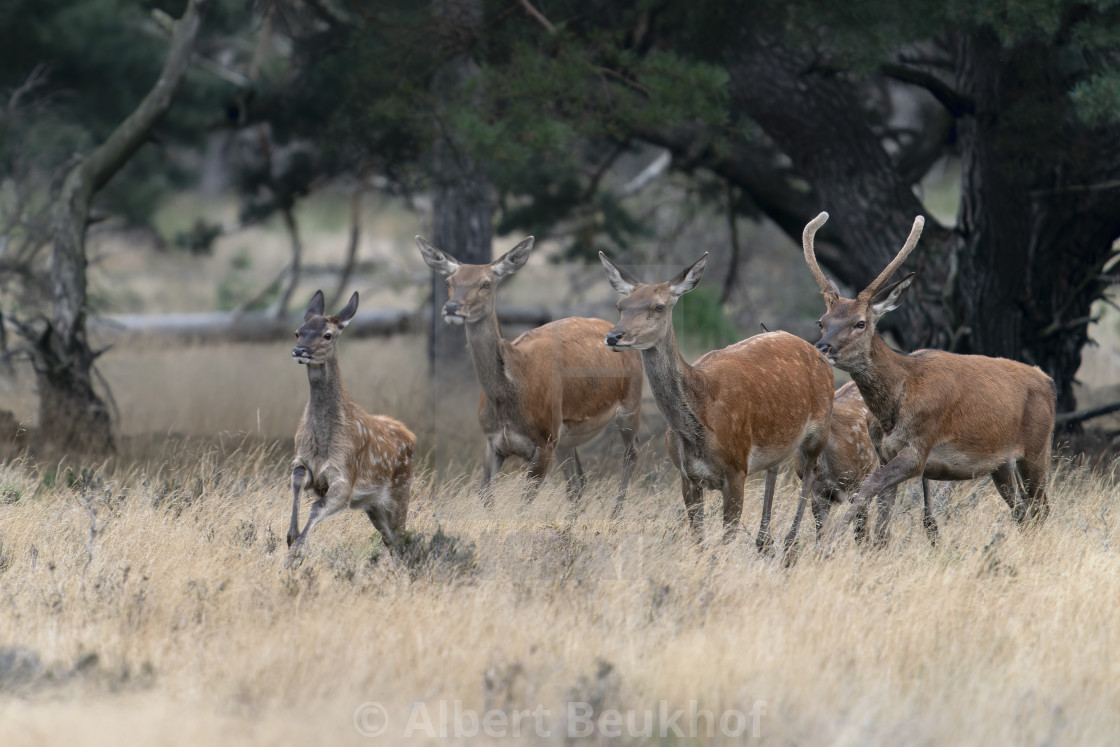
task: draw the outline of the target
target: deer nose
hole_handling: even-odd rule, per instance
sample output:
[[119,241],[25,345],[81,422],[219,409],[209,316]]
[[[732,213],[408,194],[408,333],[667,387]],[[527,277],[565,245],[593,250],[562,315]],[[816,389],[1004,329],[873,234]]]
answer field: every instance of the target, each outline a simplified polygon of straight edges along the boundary
[[616,346],[624,337],[625,333],[620,331],[611,330],[608,334],[605,340],[606,345],[612,347]]
[[292,352],[292,356],[296,358],[307,358],[311,357],[311,353],[308,347],[300,345],[295,347]]
[[821,341],[815,344],[816,349],[828,358],[834,355],[834,351],[832,346],[830,343]]
[[444,315],[457,315],[460,313],[461,305],[458,301],[450,300],[444,304],[443,311]]

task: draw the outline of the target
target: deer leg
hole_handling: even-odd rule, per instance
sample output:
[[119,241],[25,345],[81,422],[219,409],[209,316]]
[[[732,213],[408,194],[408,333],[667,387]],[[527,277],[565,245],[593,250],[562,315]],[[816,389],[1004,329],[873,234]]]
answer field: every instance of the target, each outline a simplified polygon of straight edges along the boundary
[[798,535],[805,507],[811,497],[814,504],[814,514],[816,514],[818,499],[813,492],[814,483],[817,475],[816,457],[807,461],[804,470],[798,504],[792,524],[783,544],[783,551],[787,567],[792,562],[791,550]]
[[818,485],[818,480],[815,479],[811,507],[814,517],[814,522],[816,534],[818,540],[822,538],[824,528],[831,510],[831,504],[836,499],[834,490],[821,490]]
[[326,496],[316,501],[312,504],[307,522],[301,532],[290,547],[285,568],[295,569],[299,567],[306,553],[306,545],[310,530],[322,520],[348,505],[352,487],[341,480],[331,484]]
[[492,479],[500,470],[505,459],[505,455],[497,450],[492,441],[488,439],[486,445],[485,454],[483,464],[483,472],[480,490],[483,504],[488,507],[492,504],[492,495],[490,489],[490,484]]
[[926,533],[927,538],[931,545],[937,546],[939,542],[939,532],[937,523],[932,511],[932,503],[929,479],[923,476],[921,481],[922,485],[923,499],[923,527]]
[[567,493],[569,500],[574,500],[583,494],[586,484],[584,473],[576,448],[570,448],[570,459],[565,459],[563,463],[564,470],[568,478]]
[[723,501],[723,518],[724,540],[727,541],[731,539],[735,532],[739,528],[742,510],[745,474],[739,473],[731,476],[724,481],[722,493]]
[[[621,484],[615,507],[612,513],[612,518],[617,517],[621,509],[636,462],[637,454],[635,445],[637,429],[636,424],[632,427],[628,424],[620,424],[620,434],[624,443],[624,451],[622,465]],[[636,416],[632,417],[628,416],[627,420],[637,420]]]
[[698,541],[702,539],[703,509],[703,492],[700,485],[691,481],[687,476],[682,473],[681,478],[681,489],[690,528]]
[[302,465],[294,468],[292,473],[291,482],[293,493],[293,501],[290,525],[287,536],[287,546],[290,547],[299,535],[299,528],[298,524],[299,514],[299,501],[301,489],[308,484],[308,470]]
[[1015,465],[1013,461],[1002,463],[990,476],[997,490],[1010,509],[1016,521],[1022,523],[1025,517],[1025,506],[1019,493]]
[[923,466],[923,459],[914,448],[905,448],[885,465],[868,477],[864,482],[857,497],[849,509],[829,533],[829,546],[837,541],[841,535],[857,516],[866,515],[871,499],[883,492],[895,487],[902,482],[920,474]]
[[1044,521],[1048,516],[1050,512],[1046,488],[1050,459],[1049,438],[1047,438],[1043,453],[1032,458],[1024,459],[1018,462],[1018,471],[1022,479],[1024,493],[1027,497],[1027,502],[1025,515],[1027,520],[1039,522]]
[[382,538],[383,544],[391,551],[399,539],[397,531],[398,527],[392,502],[392,487],[386,491],[386,502],[369,506],[365,510],[369,519]]
[[555,447],[555,443],[551,441],[536,449],[528,469],[528,478],[531,483],[525,497],[526,502],[532,501],[539,491],[545,475],[550,465]]
[[896,501],[897,491],[897,485],[882,489],[877,497],[878,503],[878,516],[875,529],[874,547],[881,548],[885,546],[889,538],[889,524],[891,512]]
[[756,547],[760,553],[768,554],[772,551],[773,539],[770,530],[771,513],[774,495],[776,489],[777,471],[775,467],[766,471],[761,520],[756,541]]

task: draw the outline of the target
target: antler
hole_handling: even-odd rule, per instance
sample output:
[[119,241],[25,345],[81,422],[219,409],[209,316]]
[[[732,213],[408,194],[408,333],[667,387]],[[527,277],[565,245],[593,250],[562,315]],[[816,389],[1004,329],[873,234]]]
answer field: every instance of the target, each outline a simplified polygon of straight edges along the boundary
[[825,277],[818,264],[815,257],[814,238],[817,231],[827,220],[830,215],[826,212],[822,212],[806,225],[803,232],[803,246],[805,259],[811,272],[818,284],[823,294],[835,296],[839,295],[837,288]]
[[861,292],[861,296],[873,297],[901,265],[916,246],[924,226],[924,217],[919,214],[915,219],[910,233],[903,247],[896,256],[879,275],[876,279]]

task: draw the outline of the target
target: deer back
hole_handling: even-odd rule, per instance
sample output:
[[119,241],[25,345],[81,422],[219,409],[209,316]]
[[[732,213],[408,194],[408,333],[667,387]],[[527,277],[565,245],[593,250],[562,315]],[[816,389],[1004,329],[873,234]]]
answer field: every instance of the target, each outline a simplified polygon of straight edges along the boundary
[[534,431],[542,438],[558,437],[561,425],[555,418],[555,405],[561,404],[562,422],[570,428],[585,424],[592,428],[599,420],[604,425],[612,419],[620,406],[637,406],[640,402],[643,377],[641,358],[637,352],[614,353],[602,343],[612,325],[606,320],[572,317],[559,320],[525,332],[511,343],[508,364],[519,385],[524,412]]
[[786,332],[770,332],[749,338],[722,349],[707,353],[692,365],[693,375],[686,379],[687,391],[699,419],[713,435],[715,443],[724,461],[747,472],[752,450],[769,457],[792,452],[809,432],[826,431],[829,426],[833,394],[833,374],[828,362],[808,343]]

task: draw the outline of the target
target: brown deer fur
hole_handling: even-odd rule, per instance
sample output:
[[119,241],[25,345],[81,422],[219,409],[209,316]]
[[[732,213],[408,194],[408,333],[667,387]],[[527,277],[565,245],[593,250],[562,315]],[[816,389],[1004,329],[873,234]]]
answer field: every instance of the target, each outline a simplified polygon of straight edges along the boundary
[[[877,540],[885,541],[894,489],[904,480],[920,476],[937,480],[965,480],[989,474],[1017,521],[1043,520],[1049,512],[1046,492],[1055,407],[1055,393],[1052,380],[1037,368],[1006,359],[922,349],[907,355],[892,350],[875,331],[880,316],[897,307],[913,279],[913,273],[883,290],[882,286],[915,247],[925,220],[917,216],[909,238],[894,260],[854,299],[843,299],[817,266],[813,244],[814,234],[829,216],[823,212],[806,226],[803,236],[805,259],[825,298],[826,311],[819,321],[822,335],[816,346],[835,366],[850,373],[879,426],[876,445],[884,465],[865,481],[855,502],[836,529],[836,533],[877,495],[881,498],[876,534]],[[1020,480],[1027,500],[1018,494]]]
[[[836,390],[834,395],[832,417],[828,441],[818,460],[818,470],[813,490],[816,525],[819,533],[827,517],[832,503],[842,503],[857,494],[864,480],[882,465],[874,443],[878,435],[878,423],[867,407],[855,383],[849,381]],[[938,540],[937,524],[933,518],[928,479],[922,479],[924,509],[923,524],[931,543],[936,544]],[[855,521],[857,539],[866,539],[866,505]],[[800,478],[804,472],[804,460],[799,452],[795,468]]]
[[[363,510],[390,549],[395,545],[406,522],[416,438],[403,423],[389,417],[368,414],[345,393],[336,351],[338,337],[357,311],[358,295],[355,291],[346,307],[336,315],[325,317],[323,292],[317,291],[307,309],[303,323],[296,333],[298,342],[291,355],[307,368],[311,395],[296,432],[292,477],[293,499],[291,522],[287,538],[289,552],[286,567],[298,567],[306,551],[306,541],[313,526],[338,510],[348,507]],[[301,533],[298,527],[300,489],[309,489],[318,496]]]
[[508,456],[519,456],[529,462],[529,477],[539,486],[556,450],[572,458],[564,463],[574,471],[574,492],[578,493],[584,482],[576,447],[596,437],[610,422],[617,420],[625,446],[619,500],[625,495],[636,457],[635,440],[639,426],[642,389],[642,364],[637,354],[615,356],[602,345],[611,324],[605,320],[573,317],[561,319],[526,332],[511,342],[502,337],[495,305],[495,292],[500,282],[524,266],[534,243],[530,236],[497,261],[481,265],[462,264],[418,235],[415,240],[427,265],[447,278],[450,298],[443,308],[444,321],[463,326],[480,383],[479,420],[487,442],[481,487],[485,490]]
[[810,344],[785,332],[768,332],[706,354],[690,366],[680,354],[672,327],[672,309],[681,295],[693,289],[701,279],[707,259],[706,254],[670,282],[644,285],[599,253],[611,284],[623,297],[618,304],[622,317],[605,339],[612,350],[640,350],[645,371],[658,406],[668,422],[667,442],[670,457],[681,473],[682,493],[691,527],[698,535],[701,529],[703,489],[721,490],[723,497],[723,519],[726,530],[739,524],[745,478],[756,471],[768,471],[757,545],[764,550],[772,544],[769,529],[776,465],[800,450],[804,461],[804,475],[797,513],[785,543],[787,550],[793,542],[816,475],[818,458],[827,440],[833,400],[833,375],[826,361]]

